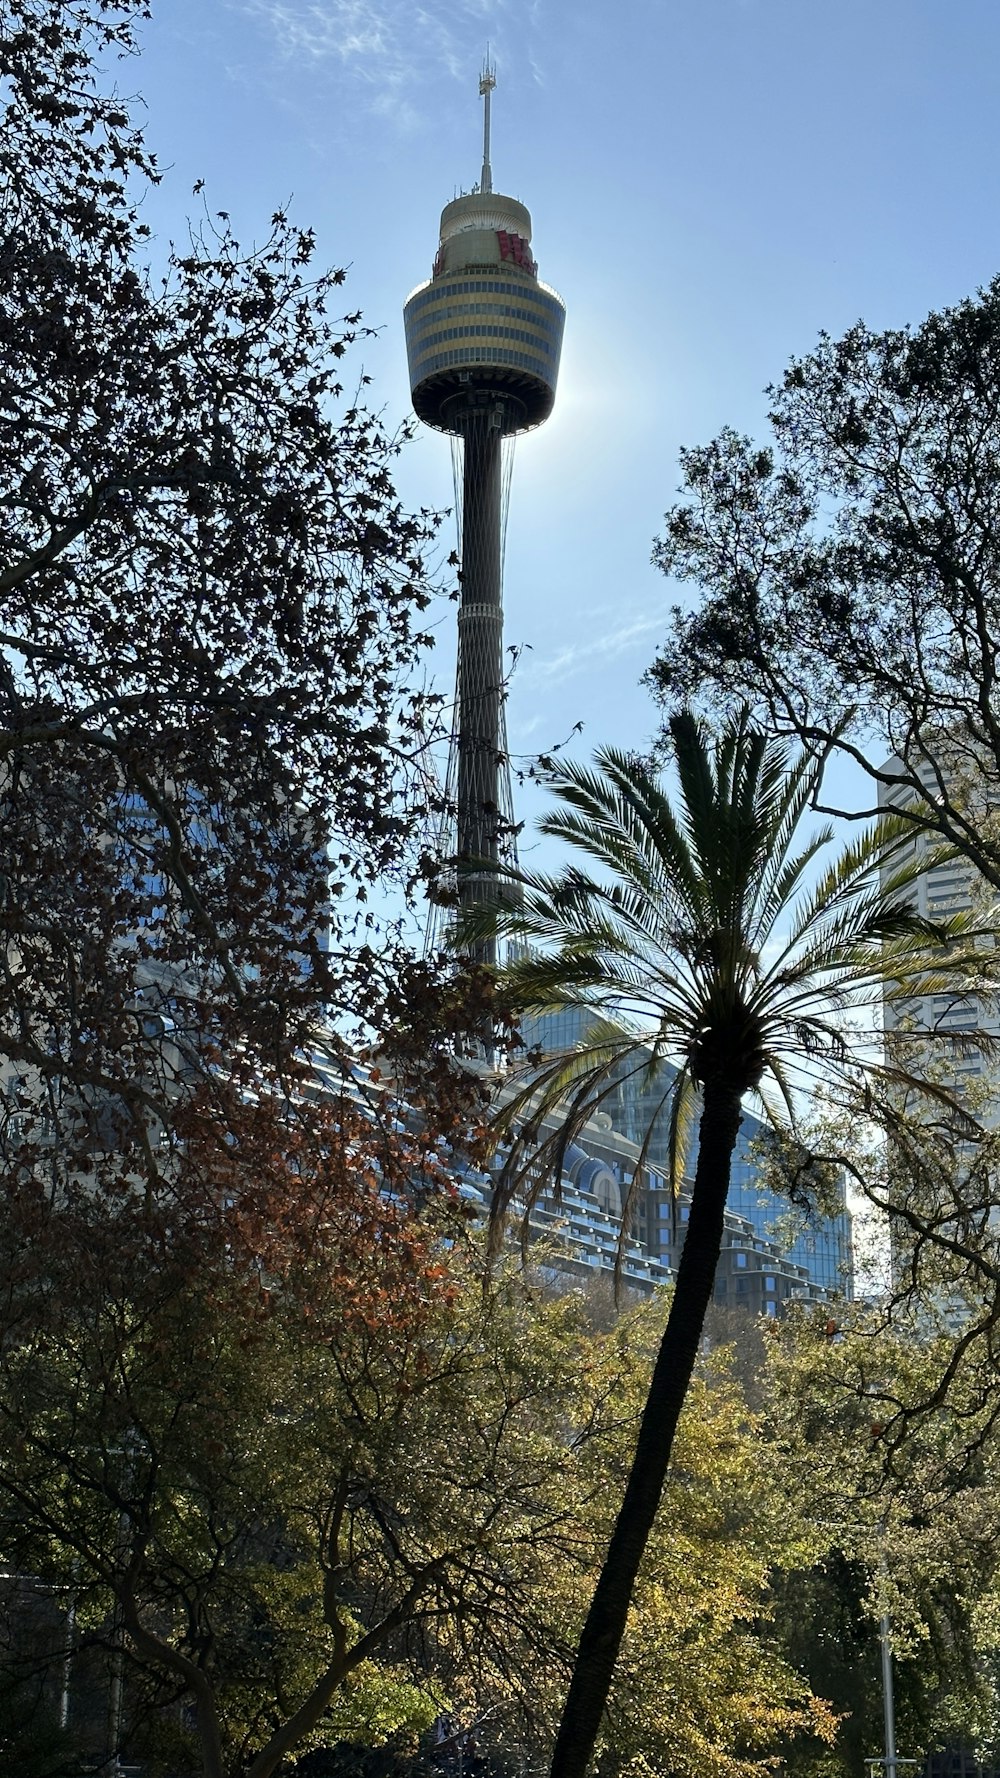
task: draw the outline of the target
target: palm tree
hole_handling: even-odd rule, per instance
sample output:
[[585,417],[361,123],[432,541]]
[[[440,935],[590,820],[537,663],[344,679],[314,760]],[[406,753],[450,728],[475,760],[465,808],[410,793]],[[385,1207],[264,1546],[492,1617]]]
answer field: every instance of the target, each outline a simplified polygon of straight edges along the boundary
[[560,1164],[566,1146],[631,1067],[667,1081],[660,1107],[669,1120],[672,1185],[677,1187],[697,1121],[697,1155],[686,1236],[625,1494],[583,1631],[555,1749],[552,1778],[582,1778],[595,1744],[641,1559],[662,1493],[676,1428],[695,1363],[721,1248],[731,1164],[746,1094],[757,1094],[770,1118],[794,1130],[796,1072],[857,1067],[847,1021],[878,1000],[890,979],[930,988],[969,961],[969,950],[954,944],[961,922],[931,925],[914,913],[913,883],[928,861],[899,863],[910,831],[896,818],[877,823],[823,870],[815,861],[833,837],[828,827],[799,844],[796,831],[820,780],[822,764],[755,730],[745,710],[726,725],[715,745],[691,713],[678,714],[669,731],[679,795],[675,802],[643,764],[610,748],[597,753],[596,770],[562,762],[550,781],[559,805],[541,824],[543,833],[569,844],[581,861],[554,875],[522,875],[500,884],[492,910],[468,917],[462,936],[486,929],[515,942],[503,979],[520,1013],[544,1014],[568,1008],[587,1008],[593,1019],[587,1038],[572,1051],[535,1066],[498,1115],[497,1134],[510,1148],[494,1204],[499,1216],[516,1193],[530,1201]]

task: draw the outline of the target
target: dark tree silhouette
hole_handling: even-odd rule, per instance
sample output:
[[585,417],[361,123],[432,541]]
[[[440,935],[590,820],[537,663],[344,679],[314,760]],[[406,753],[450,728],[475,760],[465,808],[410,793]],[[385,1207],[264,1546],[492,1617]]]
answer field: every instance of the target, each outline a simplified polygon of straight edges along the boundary
[[694,588],[694,598],[674,608],[649,681],[669,710],[695,701],[750,700],[770,721],[821,755],[832,748],[851,758],[853,804],[837,811],[857,817],[889,790],[913,823],[957,846],[994,886],[1000,885],[1000,853],[994,824],[983,816],[996,803],[1000,753],[997,653],[1000,636],[1000,278],[976,295],[911,327],[877,332],[859,323],[838,340],[823,333],[814,352],[792,362],[770,395],[770,439],[759,442],[726,429],[710,444],[682,452],[682,500],[670,509],[653,558],[665,573]]
[[364,1023],[404,968],[379,969],[363,899],[372,880],[405,867],[424,709],[408,683],[421,645],[418,614],[429,598],[419,555],[430,521],[402,510],[390,480],[397,443],[341,386],[342,362],[359,318],[330,319],[342,272],[315,272],[313,235],[275,213],[263,246],[243,251],[223,214],[206,215],[184,249],[169,251],[162,281],[148,270],[141,192],[159,174],[121,100],[107,89],[107,65],[132,50],[140,0],[5,0],[0,10],[0,499],[4,516],[0,571],[0,1077],[7,1089],[7,1138],[59,1140],[60,1165],[130,1144],[135,1166],[154,1167],[148,1127],[200,1072],[282,1066],[324,1006]]

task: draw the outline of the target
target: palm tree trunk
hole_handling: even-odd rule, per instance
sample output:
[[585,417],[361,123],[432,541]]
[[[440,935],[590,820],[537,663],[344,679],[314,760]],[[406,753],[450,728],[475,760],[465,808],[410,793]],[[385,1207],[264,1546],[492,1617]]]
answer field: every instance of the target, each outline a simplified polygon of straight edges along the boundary
[[677,1426],[697,1357],[721,1248],[732,1157],[741,1120],[740,1093],[724,1081],[705,1083],[699,1133],[698,1159],[687,1228],[671,1306],[644,1409],[628,1483],[581,1637],[553,1755],[552,1778],[584,1778],[599,1730],[639,1568],[660,1501]]

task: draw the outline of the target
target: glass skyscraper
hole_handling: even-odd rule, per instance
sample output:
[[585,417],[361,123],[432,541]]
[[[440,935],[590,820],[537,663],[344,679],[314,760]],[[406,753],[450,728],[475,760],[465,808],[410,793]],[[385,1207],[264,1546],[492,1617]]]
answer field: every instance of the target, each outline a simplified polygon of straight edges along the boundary
[[[751,1229],[753,1237],[791,1268],[799,1268],[816,1292],[838,1292],[849,1297],[853,1295],[852,1219],[846,1203],[846,1187],[841,1183],[841,1209],[833,1216],[799,1210],[763,1184],[754,1147],[766,1133],[763,1123],[745,1110],[733,1160],[727,1211]],[[640,1066],[619,1080],[602,1103],[614,1129],[637,1145],[643,1145],[651,1117],[654,1121],[653,1136],[646,1146],[647,1165],[652,1175],[639,1230],[647,1250],[657,1258],[667,1258],[671,1248],[673,1209],[664,1190],[663,1178],[667,1165],[670,1090],[677,1071],[664,1061],[653,1072]],[[570,1048],[583,1040],[590,1019],[586,1009],[575,1008],[525,1021],[524,1036],[528,1048],[537,1047],[547,1054]],[[683,1224],[686,1206],[681,1205],[678,1214]]]

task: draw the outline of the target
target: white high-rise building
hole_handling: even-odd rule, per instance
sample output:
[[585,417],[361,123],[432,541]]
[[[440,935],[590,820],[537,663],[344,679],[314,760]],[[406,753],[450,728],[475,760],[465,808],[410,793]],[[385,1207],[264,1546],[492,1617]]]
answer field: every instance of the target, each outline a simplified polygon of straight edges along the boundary
[[[901,1213],[890,1230],[893,1285],[907,1291],[916,1283],[919,1299],[932,1324],[963,1328],[975,1313],[980,1281],[947,1242],[998,1247],[1000,1227],[992,1149],[939,1100],[899,1086],[899,1108],[907,1115],[889,1149],[889,1193]],[[953,988],[930,984],[926,992],[884,997],[883,1008],[887,1050],[908,1072],[951,1091],[986,1132],[1000,1131],[1000,1019],[996,997],[962,989],[960,981]],[[945,844],[931,832],[914,829],[914,837],[895,862],[929,860],[913,888],[918,911],[931,920],[966,911],[987,913],[997,894],[964,855],[930,862]],[[981,822],[997,818],[983,780],[969,782],[966,801],[966,768],[949,775],[948,794],[954,798],[961,787],[966,808]],[[886,811],[914,806],[914,786],[901,782],[883,787],[879,806]],[[929,760],[919,769],[929,805],[940,792],[941,774]],[[901,763],[890,759],[882,770],[890,772]]]
[[[958,983],[952,988],[884,1000],[884,1027],[888,1038],[895,1031],[927,1036],[927,1068],[933,1067],[935,1079],[950,1087],[967,1088],[975,1098],[977,1114],[988,1124],[1000,1126],[1000,1014],[997,1003],[974,993],[963,992]],[[914,887],[917,910],[929,920],[988,906],[995,893],[965,856],[929,864]],[[930,858],[945,844],[931,832],[915,829],[912,843],[896,857],[896,866],[904,860]],[[886,812],[912,806],[915,798],[911,782],[880,786],[879,807]],[[919,769],[929,804],[935,800],[939,769],[929,761]],[[981,819],[986,819],[990,812],[981,786],[969,785],[969,805],[982,801]],[[899,762],[890,758],[882,769],[890,773]],[[984,1038],[998,1042],[995,1054]],[[982,1082],[973,1095],[972,1084]]]

